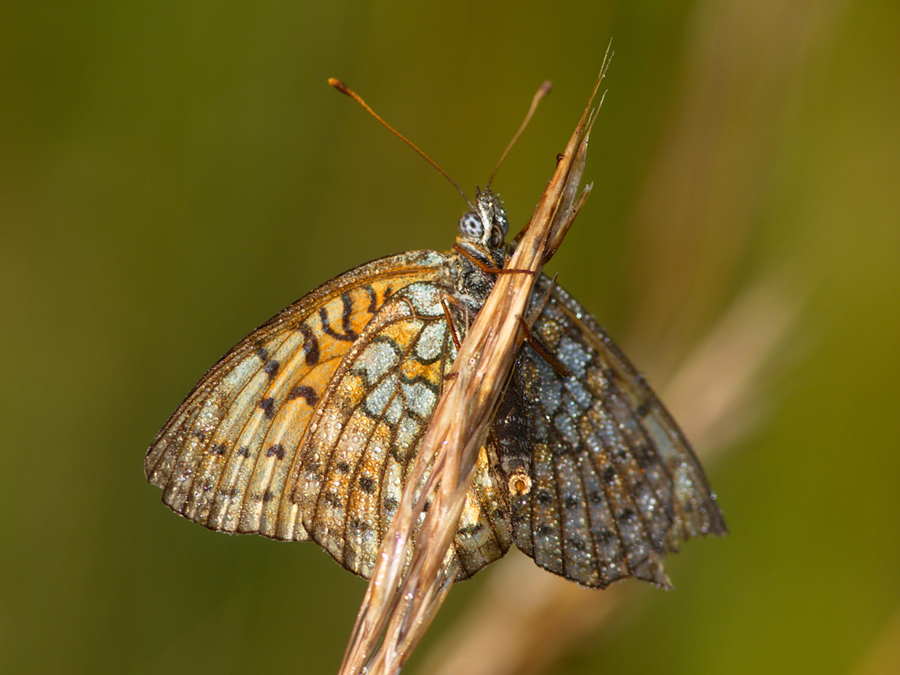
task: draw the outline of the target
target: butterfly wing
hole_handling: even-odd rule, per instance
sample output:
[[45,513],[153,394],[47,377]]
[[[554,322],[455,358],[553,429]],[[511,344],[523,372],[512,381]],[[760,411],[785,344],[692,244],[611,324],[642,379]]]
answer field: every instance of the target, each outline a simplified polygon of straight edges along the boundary
[[151,483],[163,489],[163,501],[176,512],[213,530],[247,533],[254,532],[277,539],[304,540],[309,538],[286,483],[316,408],[345,355],[351,350],[359,334],[391,295],[409,284],[439,275],[446,256],[429,250],[402,254],[371,262],[333,279],[282,311],[239,343],[206,374],[165,425],[150,448],[145,461],[145,474]]
[[[342,566],[368,579],[374,569],[384,535],[396,511],[406,480],[442,389],[444,378],[457,354],[452,335],[463,338],[466,320],[456,316],[452,329],[442,301],[455,291],[446,279],[415,282],[394,293],[368,325],[343,360],[317,410],[301,453],[305,459],[297,467],[295,501],[301,505],[303,527]],[[511,544],[507,524],[508,502],[495,485],[484,448],[478,459],[474,484],[468,493],[452,552],[459,564],[459,578],[465,578],[504,553]]]
[[[535,352],[526,346],[520,353],[517,375],[531,426],[533,441],[531,492],[513,503],[514,541],[542,567],[589,587],[605,587],[617,579],[633,576],[665,586],[669,583],[662,566],[662,555],[677,550],[680,540],[707,534],[725,534],[726,527],[703,472],[681,431],[642,377],[590,315],[562,289],[554,286],[532,332],[570,372],[572,377],[563,377]],[[542,275],[533,296],[542,299],[552,282]]]

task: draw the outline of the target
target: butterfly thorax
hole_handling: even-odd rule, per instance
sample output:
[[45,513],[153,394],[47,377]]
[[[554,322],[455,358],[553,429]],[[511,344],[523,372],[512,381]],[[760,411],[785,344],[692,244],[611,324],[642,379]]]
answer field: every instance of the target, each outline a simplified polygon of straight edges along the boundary
[[483,191],[477,189],[474,210],[464,213],[459,222],[459,234],[456,245],[450,255],[449,272],[453,280],[457,298],[477,313],[486,300],[496,280],[496,270],[501,269],[507,257],[507,246],[504,241],[509,229],[506,211],[497,196],[489,188]]

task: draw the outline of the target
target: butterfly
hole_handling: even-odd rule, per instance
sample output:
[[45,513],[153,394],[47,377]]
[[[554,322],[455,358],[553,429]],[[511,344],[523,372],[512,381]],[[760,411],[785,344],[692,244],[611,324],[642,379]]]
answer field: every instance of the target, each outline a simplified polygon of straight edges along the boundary
[[[462,339],[488,295],[514,245],[505,242],[509,227],[506,211],[494,192],[478,190],[473,209],[461,216],[456,244],[449,252],[413,251],[375,260],[332,279],[295,302],[246,337],[205,374],[158,434],[145,459],[146,479],[163,490],[163,500],[173,511],[210,529],[232,533],[256,533],[279,540],[313,540],[346,569],[369,579],[414,459]],[[451,550],[462,580],[504,555],[513,543],[539,566],[587,587],[603,587],[629,576],[668,586],[661,559],[688,538],[726,532],[725,523],[702,469],[681,431],[646,382],[590,314],[563,289],[541,274],[532,294],[530,341],[523,344],[479,458]]]

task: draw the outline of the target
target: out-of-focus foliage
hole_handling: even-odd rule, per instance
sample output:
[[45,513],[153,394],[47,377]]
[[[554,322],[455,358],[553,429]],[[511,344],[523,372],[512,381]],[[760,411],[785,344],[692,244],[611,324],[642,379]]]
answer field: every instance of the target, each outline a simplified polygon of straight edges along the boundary
[[[372,258],[407,249],[450,247],[464,203],[439,175],[324,82],[339,76],[443,166],[469,192],[484,181],[544,78],[556,85],[494,182],[516,228],[525,223],[584,104],[611,36],[615,54],[585,173],[596,189],[551,269],[651,376],[663,381],[749,284],[766,279],[800,308],[794,331],[759,382],[751,426],[706,466],[732,532],[726,539],[688,543],[668,564],[675,591],[641,590],[637,601],[555,664],[556,673],[896,672],[900,597],[900,443],[896,429],[900,359],[900,9],[892,2],[704,2],[460,3],[408,6],[402,3],[176,3],[7,3],[0,11],[0,306],[2,351],[0,508],[6,519],[0,547],[0,671],[20,673],[69,672],[317,673],[335,671],[364,586],[315,547],[210,533],[169,513],[141,474],[145,447],[204,370],[252,328],[324,280]],[[430,636],[436,640],[480,585],[478,578],[454,589]]]

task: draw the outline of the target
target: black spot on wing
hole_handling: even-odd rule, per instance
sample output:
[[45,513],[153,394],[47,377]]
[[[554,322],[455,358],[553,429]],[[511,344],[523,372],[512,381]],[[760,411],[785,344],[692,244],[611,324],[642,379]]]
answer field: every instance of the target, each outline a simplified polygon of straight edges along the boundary
[[343,333],[337,332],[331,327],[327,311],[325,307],[320,307],[319,314],[323,332],[338,340],[347,341],[354,341],[358,338],[358,334],[352,329],[352,321],[351,321],[353,306],[352,296],[346,292],[341,295],[342,303],[342,310],[341,321]]
[[289,393],[287,397],[288,401],[294,400],[298,398],[304,398],[308,405],[312,407],[316,405],[318,401],[318,395],[312,387],[307,385],[296,385]]
[[566,544],[570,547],[576,551],[581,552],[587,550],[587,546],[584,540],[579,537],[571,536],[566,539]]
[[267,419],[271,419],[275,413],[275,401],[273,397],[269,397],[262,400],[259,405],[259,408],[263,410],[264,415]]
[[374,480],[368,476],[364,475],[359,478],[358,482],[360,487],[365,493],[369,494],[373,494],[376,489],[376,484]]
[[365,288],[370,300],[369,306],[367,310],[369,314],[374,314],[377,310],[378,307],[377,302],[377,295],[375,291],[371,285],[366,285]]
[[312,366],[319,363],[320,355],[319,344],[314,332],[306,323],[300,323],[297,328],[303,335],[304,339],[303,346],[306,364]]

